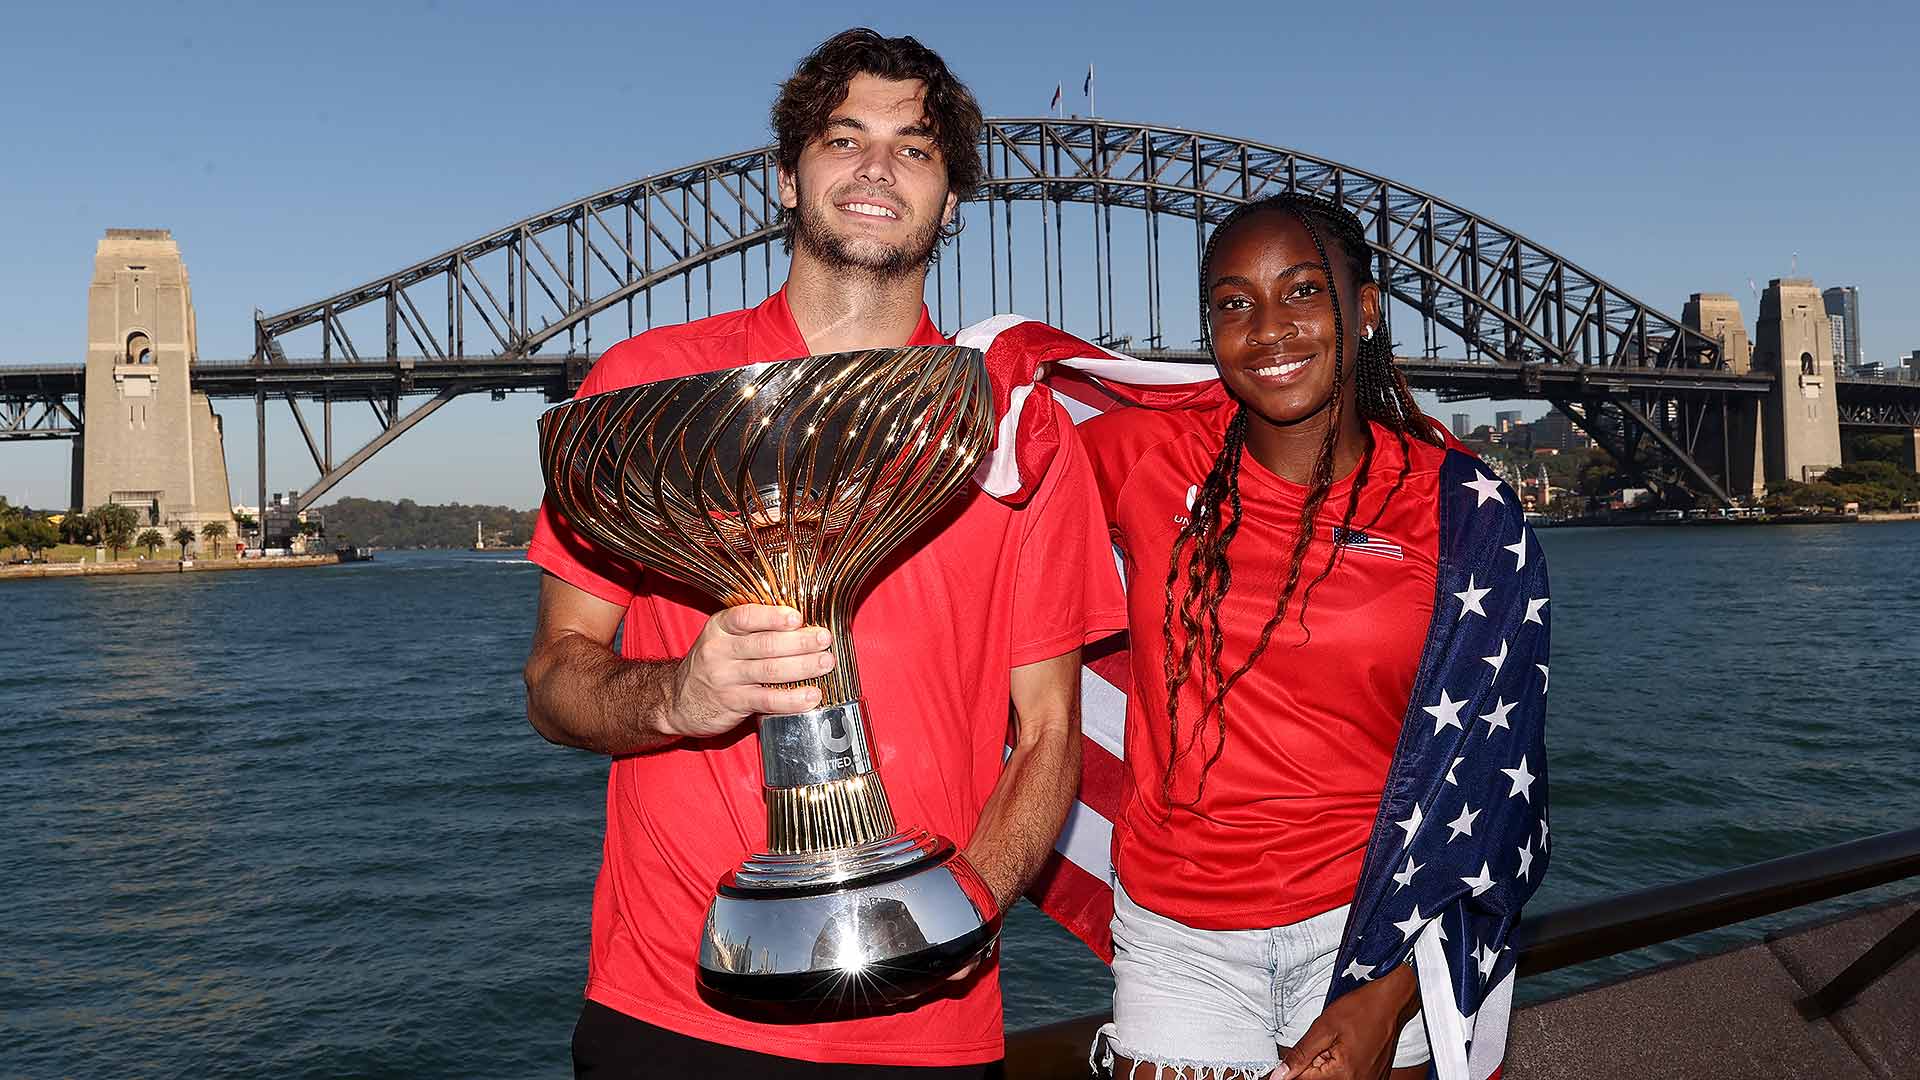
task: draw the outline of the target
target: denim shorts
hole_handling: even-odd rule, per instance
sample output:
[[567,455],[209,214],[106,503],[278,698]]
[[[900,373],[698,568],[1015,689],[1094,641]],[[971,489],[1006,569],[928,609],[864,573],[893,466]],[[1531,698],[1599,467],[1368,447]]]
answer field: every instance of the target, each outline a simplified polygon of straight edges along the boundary
[[[1140,907],[1116,884],[1113,922],[1114,1019],[1095,1039],[1092,1062],[1099,1075],[1110,1075],[1115,1055],[1173,1070],[1191,1068],[1197,1080],[1263,1077],[1279,1063],[1279,1047],[1296,1045],[1324,1008],[1348,911],[1346,906],[1288,925],[1269,929],[1218,931],[1195,929]],[[1418,1014],[1401,1029],[1393,1060],[1394,1068],[1423,1064],[1430,1059],[1425,1023]]]

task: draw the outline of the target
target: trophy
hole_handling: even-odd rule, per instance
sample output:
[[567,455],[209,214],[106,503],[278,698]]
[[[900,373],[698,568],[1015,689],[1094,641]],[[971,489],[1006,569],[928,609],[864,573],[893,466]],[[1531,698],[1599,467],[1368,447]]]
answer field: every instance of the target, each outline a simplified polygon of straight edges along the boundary
[[993,945],[998,921],[979,912],[955,878],[953,842],[918,827],[897,827],[874,762],[850,629],[855,599],[869,573],[970,478],[994,430],[989,383],[978,350],[941,346],[871,350],[772,362],[664,380],[581,398],[549,408],[538,421],[547,490],[572,526],[608,549],[704,590],[728,606],[750,603],[788,605],[832,634],[833,671],[801,683],[822,690],[819,706],[805,713],[760,716],[758,724],[768,850],[751,856],[720,880],[698,949],[698,980],[707,990],[756,1002],[781,1002],[852,996],[885,1002],[911,997],[959,970]]

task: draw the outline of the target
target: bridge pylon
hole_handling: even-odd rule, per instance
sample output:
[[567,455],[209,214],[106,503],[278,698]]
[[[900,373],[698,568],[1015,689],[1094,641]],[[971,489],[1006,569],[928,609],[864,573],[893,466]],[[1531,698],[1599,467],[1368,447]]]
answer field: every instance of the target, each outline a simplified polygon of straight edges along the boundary
[[[1721,477],[1728,493],[1737,498],[1753,499],[1763,495],[1766,476],[1763,449],[1765,415],[1760,398],[1747,395],[1719,395],[1719,410],[1706,415],[1708,430],[1703,441],[1707,447],[1719,450]],[[1729,371],[1743,375],[1751,372],[1753,350],[1738,300],[1731,295],[1716,293],[1693,293],[1682,308],[1683,325],[1718,343]],[[1706,457],[1715,456],[1710,448]]]
[[1828,469],[1842,464],[1836,380],[1830,325],[1819,290],[1811,279],[1772,279],[1761,297],[1753,369],[1775,375],[1773,391],[1768,395],[1764,440],[1765,479],[1770,483],[1786,480],[1804,482],[1816,479]]
[[143,526],[188,526],[196,530],[216,520],[233,528],[221,426],[207,395],[192,389],[190,368],[197,358],[197,334],[188,275],[177,244],[166,229],[109,229],[97,246],[89,298],[83,427],[75,443],[73,479],[74,503],[84,509],[111,502],[134,508]]

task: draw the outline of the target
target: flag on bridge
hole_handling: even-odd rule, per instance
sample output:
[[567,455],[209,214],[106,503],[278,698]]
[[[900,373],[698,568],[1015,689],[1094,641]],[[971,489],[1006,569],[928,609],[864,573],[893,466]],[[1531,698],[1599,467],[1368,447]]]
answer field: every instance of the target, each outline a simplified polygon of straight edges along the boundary
[[[1433,1057],[1431,1074],[1441,1080],[1486,1080],[1498,1073],[1504,1056],[1516,961],[1509,937],[1549,862],[1544,727],[1549,674],[1548,584],[1543,558],[1514,493],[1452,437],[1447,442],[1438,490],[1439,552],[1435,609],[1336,964],[1330,1002],[1413,958]],[[1223,392],[1210,366],[1143,361],[1089,344],[1042,323],[1004,314],[962,330],[954,340],[986,354],[999,420],[995,441],[974,480],[994,497],[1019,503],[1035,491],[1061,441],[1051,409],[1033,407],[1035,396],[1057,395],[1076,421],[1114,407],[1179,408],[1216,400]],[[1129,680],[1125,648],[1088,654],[1083,679],[1084,782],[1054,855],[1027,896],[1107,960],[1111,960],[1111,836],[1125,788],[1123,728]],[[1348,535],[1342,545],[1374,555],[1398,557],[1364,535]]]
[[1056,88],[1049,105],[1049,112],[1057,112],[1061,102],[1062,92],[1062,88],[1061,84],[1057,83]]

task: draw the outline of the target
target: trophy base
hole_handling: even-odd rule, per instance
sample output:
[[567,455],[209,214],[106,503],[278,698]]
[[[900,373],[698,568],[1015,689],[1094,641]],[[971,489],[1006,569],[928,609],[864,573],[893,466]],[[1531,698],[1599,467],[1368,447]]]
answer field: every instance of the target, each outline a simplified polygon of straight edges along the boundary
[[755,855],[723,881],[708,914],[699,949],[698,981],[706,990],[745,1001],[775,1003],[838,1000],[868,1004],[906,1000],[927,992],[985,952],[997,939],[999,919],[983,917],[948,866],[956,852],[950,841],[916,830],[857,848],[797,855]]

